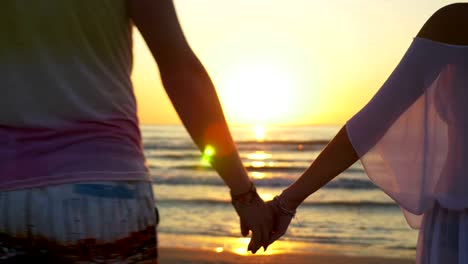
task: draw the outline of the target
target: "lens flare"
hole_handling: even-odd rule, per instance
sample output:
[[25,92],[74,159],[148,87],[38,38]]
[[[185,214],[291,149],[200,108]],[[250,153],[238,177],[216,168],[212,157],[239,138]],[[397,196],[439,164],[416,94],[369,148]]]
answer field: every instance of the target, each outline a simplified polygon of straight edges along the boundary
[[209,145],[207,145],[204,150],[203,155],[209,157],[211,157],[215,155],[216,153],[215,148],[213,146]]
[[210,166],[210,162],[211,162],[213,157],[215,156],[216,152],[215,148],[214,147],[210,145],[206,145],[202,155],[201,161],[204,166]]

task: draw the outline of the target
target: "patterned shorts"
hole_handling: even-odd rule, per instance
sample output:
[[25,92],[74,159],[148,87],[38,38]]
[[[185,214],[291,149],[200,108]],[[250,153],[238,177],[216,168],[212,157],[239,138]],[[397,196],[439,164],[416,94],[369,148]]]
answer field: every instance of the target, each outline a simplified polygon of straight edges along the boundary
[[92,182],[60,185],[5,192],[0,192],[0,263],[150,263],[157,260],[157,240],[156,227],[158,220],[158,215],[155,207],[151,184],[147,182],[128,181],[126,182]]

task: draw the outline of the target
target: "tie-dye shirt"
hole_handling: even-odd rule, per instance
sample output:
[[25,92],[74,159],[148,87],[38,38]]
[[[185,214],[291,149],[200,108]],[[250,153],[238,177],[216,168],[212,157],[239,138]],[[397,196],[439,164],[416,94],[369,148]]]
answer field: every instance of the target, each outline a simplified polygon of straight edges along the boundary
[[0,118],[0,191],[74,182],[100,180],[148,180],[148,173],[141,145],[141,139],[136,112],[136,104],[130,75],[132,67],[132,24],[129,18],[125,0],[52,0],[46,1],[4,0],[0,9]]

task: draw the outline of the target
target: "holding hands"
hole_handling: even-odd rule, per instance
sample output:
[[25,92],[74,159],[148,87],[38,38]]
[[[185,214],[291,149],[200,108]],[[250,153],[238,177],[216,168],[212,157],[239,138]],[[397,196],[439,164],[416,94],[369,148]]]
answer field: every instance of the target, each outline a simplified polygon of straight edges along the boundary
[[255,254],[259,248],[263,246],[265,251],[269,245],[284,235],[291,221],[295,214],[295,210],[287,209],[283,200],[280,195],[276,197],[271,201],[265,203],[257,193],[254,185],[252,184],[248,192],[235,195],[231,193],[232,203],[236,211],[240,218],[240,222],[241,232],[243,236],[247,236],[251,230],[252,232],[252,237],[247,250]]
[[297,207],[310,195],[322,187],[358,160],[358,156],[352,146],[347,134],[346,127],[343,127],[303,174],[280,195],[271,201],[264,203],[253,188],[253,191],[258,202],[251,204],[248,210],[244,209],[238,210],[235,203],[233,203],[241,219],[241,227],[243,235],[247,235],[250,229],[253,233],[249,249],[254,253],[262,246],[266,247],[284,235],[291,221],[295,214]]
[[251,230],[252,232],[252,237],[247,250],[256,253],[259,248],[263,246],[265,250],[268,245],[270,235],[273,225],[273,209],[265,203],[258,194],[255,187],[252,182],[250,189],[247,192],[239,194],[231,194],[232,204],[240,218],[240,226],[242,235],[247,236]]

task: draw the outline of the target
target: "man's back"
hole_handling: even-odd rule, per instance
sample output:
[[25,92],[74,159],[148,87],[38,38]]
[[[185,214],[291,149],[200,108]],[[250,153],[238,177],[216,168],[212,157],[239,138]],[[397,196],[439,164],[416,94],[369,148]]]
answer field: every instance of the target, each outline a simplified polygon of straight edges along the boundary
[[145,166],[136,111],[136,105],[130,75],[132,63],[132,26],[127,11],[127,2],[123,0],[55,0],[45,1],[4,0],[0,12],[0,145],[0,190],[22,188],[88,180],[122,180],[121,173],[126,173],[126,180],[147,180],[147,170]]
[[126,0],[72,0],[30,1],[7,0],[2,2],[0,14],[0,84],[2,96],[0,96],[0,125],[19,127],[34,127],[59,128],[83,121],[99,121],[123,116],[135,120],[135,104],[130,77],[132,59],[131,48],[131,27],[126,8]]

